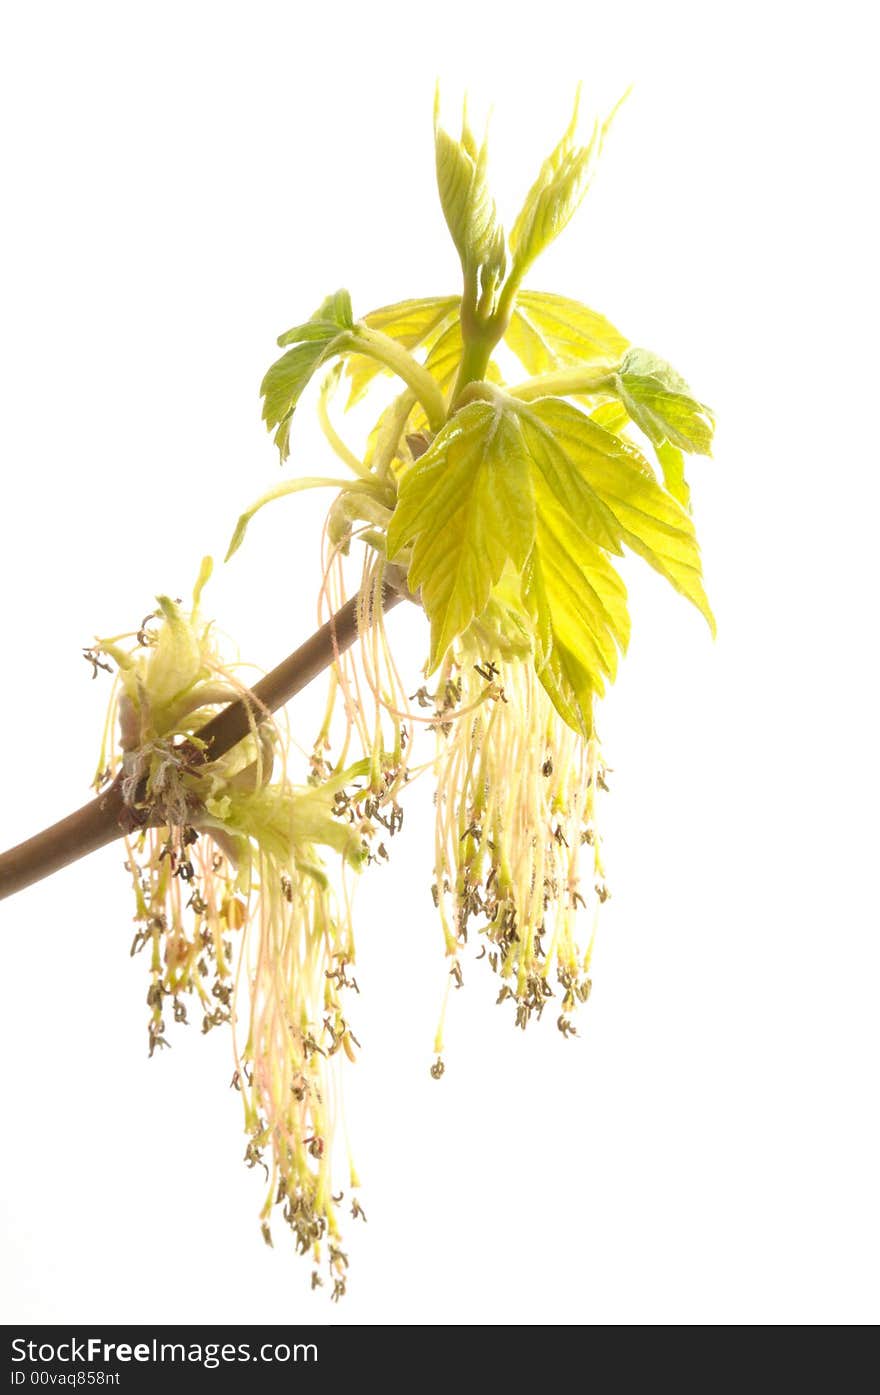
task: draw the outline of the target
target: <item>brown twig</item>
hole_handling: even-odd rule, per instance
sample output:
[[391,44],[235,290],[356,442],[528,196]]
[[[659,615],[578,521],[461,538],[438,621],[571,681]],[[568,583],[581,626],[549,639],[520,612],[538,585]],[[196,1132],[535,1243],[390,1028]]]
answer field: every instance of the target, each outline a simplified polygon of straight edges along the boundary
[[[302,690],[356,640],[358,632],[358,597],[354,597],[292,654],[255,684],[248,697],[237,699],[212,718],[198,733],[207,744],[206,758],[216,758],[232,748],[258,723]],[[122,836],[121,817],[124,811],[119,779],[87,805],[0,856],[0,899],[8,897]],[[383,593],[383,607],[387,612],[403,598],[404,591],[388,585]]]

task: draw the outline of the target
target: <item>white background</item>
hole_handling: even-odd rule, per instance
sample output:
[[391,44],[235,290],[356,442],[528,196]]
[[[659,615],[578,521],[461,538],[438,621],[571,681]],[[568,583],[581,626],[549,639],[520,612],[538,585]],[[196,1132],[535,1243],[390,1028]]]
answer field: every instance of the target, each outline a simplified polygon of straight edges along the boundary
[[[145,965],[128,959],[131,910],[117,846],[2,905],[2,1312],[7,1321],[539,1323],[848,1322],[877,1320],[878,1029],[876,551],[876,113],[868,4],[595,4],[483,5],[83,4],[7,8],[0,35],[2,149],[2,657],[0,846],[14,842],[86,800],[106,691],[89,680],[79,647],[140,620],[158,589],[186,595],[203,551],[221,554],[237,512],[280,475],[256,395],[277,334],[344,283],[359,312],[403,296],[455,291],[457,267],[432,186],[431,104],[438,74],[452,110],[468,84],[478,111],[494,103],[495,182],[510,212],[566,120],[576,78],[584,77],[586,108],[603,111],[634,81],[585,210],[532,276],[533,286],[579,296],[675,364],[719,414],[716,459],[694,463],[694,500],[720,638],[653,576],[632,569],[635,638],[601,721],[614,782],[604,812],[611,888],[579,1041],[564,1044],[552,1024],[519,1036],[475,967],[452,1005],[445,1079],[433,1083],[427,1069],[445,965],[428,894],[427,807],[414,807],[394,864],[359,889],[359,1036],[366,1046],[349,1094],[368,1225],[351,1234],[352,1291],[340,1310],[307,1292],[308,1268],[279,1237],[268,1252],[256,1222],[262,1189],[247,1171],[225,1040],[177,1032],[173,1051],[145,1060]],[[207,593],[210,607],[248,657],[270,667],[313,628],[322,497],[281,503]],[[303,412],[290,469],[329,470]],[[389,626],[417,670],[424,639],[418,615],[397,613]],[[306,745],[319,693],[293,709]]]

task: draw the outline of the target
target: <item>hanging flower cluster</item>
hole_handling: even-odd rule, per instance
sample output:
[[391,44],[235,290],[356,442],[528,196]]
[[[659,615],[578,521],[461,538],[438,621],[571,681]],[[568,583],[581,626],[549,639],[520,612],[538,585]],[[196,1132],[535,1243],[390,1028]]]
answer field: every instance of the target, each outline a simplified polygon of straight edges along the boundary
[[[376,825],[355,794],[367,769],[366,762],[310,785],[293,786],[286,773],[282,732],[267,715],[252,707],[253,731],[226,754],[212,759],[200,734],[219,709],[249,691],[218,653],[214,628],[199,616],[200,592],[211,567],[205,562],[189,612],[166,596],[135,633],[96,642],[89,654],[95,663],[117,665],[97,785],[120,778],[129,832],[126,841],[136,906],[132,951],[149,957],[149,1053],[167,1045],[167,1021],[184,1022],[196,1011],[204,1033],[228,1022],[234,1030],[234,1084],[243,1102],[247,1164],[265,1170],[264,1235],[271,1244],[270,1217],[275,1209],[292,1230],[298,1250],[315,1258],[314,1284],[323,1282],[318,1263],[325,1252],[334,1297],[345,1291],[347,1259],[340,1247],[339,1196],[332,1176],[340,1064],[355,1059],[358,1042],[348,1019],[348,1000],[358,988],[353,974],[354,946],[344,877],[368,859]],[[328,863],[341,870],[342,895],[334,893]],[[119,750],[107,755],[114,726],[119,731]],[[346,1185],[358,1186],[351,1160]],[[354,1215],[364,1214],[353,1195],[349,1203]]]
[[[337,1219],[343,1196],[355,1218],[365,1213],[334,1171],[343,1145],[337,1071],[359,1048],[348,1017],[356,955],[350,915],[352,874],[388,856],[387,841],[401,829],[406,785],[429,770],[436,781],[433,900],[450,964],[449,985],[461,985],[463,955],[486,961],[519,1028],[548,1014],[564,1038],[576,1033],[576,1008],[587,1000],[597,912],[607,893],[597,826],[597,797],[606,780],[594,714],[630,637],[627,592],[615,562],[627,551],[638,554],[701,611],[712,628],[684,469],[685,454],[710,452],[713,416],[666,361],[630,343],[606,318],[574,300],[522,286],[534,260],[568,223],[590,183],[609,121],[578,138],[578,111],[539,173],[507,237],[487,185],[487,152],[465,118],[456,139],[434,118],[441,204],[462,265],[463,292],[396,303],[355,320],[347,291],[329,295],[312,317],[279,337],[283,353],[263,379],[264,418],[285,461],[300,396],[316,376],[318,420],[346,475],[292,479],[268,491],[239,519],[227,556],[236,553],[256,512],[274,499],[322,484],[336,490],[324,531],[322,602],[329,616],[356,590],[360,643],[333,664],[326,714],[301,786],[288,776],[283,732],[254,702],[246,739],[216,759],[200,735],[214,714],[248,688],[217,652],[213,627],[199,617],[204,564],[189,611],[166,597],[133,635],[96,643],[89,658],[117,668],[108,726],[101,781],[119,775],[130,826],[128,853],[136,900],[135,948],[150,954],[149,1050],[164,1044],[168,1016],[182,1020],[196,1003],[205,1031],[229,1021],[235,1042],[235,1083],[243,1100],[249,1166],[265,1169],[264,1236],[278,1207],[303,1253],[327,1259],[334,1298],[344,1293],[347,1267]],[[409,694],[386,632],[382,600],[390,586],[406,592],[422,607],[430,626],[421,686]],[[390,376],[402,384],[360,449],[344,440],[330,412],[343,385],[351,407]],[[443,1074],[442,1020],[431,1074]],[[502,363],[518,363],[526,376],[506,382]],[[352,587],[351,552],[361,544],[362,566]]]

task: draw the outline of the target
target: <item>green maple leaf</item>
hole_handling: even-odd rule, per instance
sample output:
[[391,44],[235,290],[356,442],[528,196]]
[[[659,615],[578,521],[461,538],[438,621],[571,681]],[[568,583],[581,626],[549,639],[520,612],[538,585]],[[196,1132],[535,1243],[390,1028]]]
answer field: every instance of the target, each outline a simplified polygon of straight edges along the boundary
[[715,625],[704,591],[694,527],[684,508],[659,485],[641,453],[566,401],[548,397],[525,405],[496,392],[491,399],[468,403],[438,435],[427,453],[405,472],[387,536],[390,557],[411,545],[409,585],[420,593],[432,626],[431,667],[435,667],[453,642],[486,611],[493,590],[509,562],[522,576],[519,604],[532,629],[535,670],[564,719],[581,732],[591,728],[592,696],[615,676],[618,654],[628,643],[629,625],[625,587],[609,558],[627,547],[640,554]]
[[275,429],[274,439],[283,460],[289,455],[289,434],[291,421],[302,392],[318,368],[349,342],[348,333],[353,327],[352,307],[348,291],[341,290],[326,298],[309,321],[290,329],[278,338],[279,347],[293,346],[269,368],[262,381],[260,392],[264,400],[263,417],[269,430]]
[[647,350],[636,348],[628,351],[616,372],[615,388],[630,416],[656,447],[667,441],[674,447],[687,453],[710,454],[714,424],[712,410],[694,398],[687,383],[667,362]]
[[619,363],[629,346],[628,340],[601,314],[570,298],[545,292],[520,291],[504,339],[531,376],[586,362]]
[[493,584],[497,583],[508,559],[521,571],[533,545],[535,530],[534,508],[528,477],[529,464],[517,415],[498,411],[494,404],[479,401],[465,406],[438,436],[429,450],[406,474],[388,531],[388,551],[392,557],[412,541],[413,547],[408,577],[412,591],[421,587],[423,601],[432,626],[431,668],[437,665],[452,642],[485,610]]

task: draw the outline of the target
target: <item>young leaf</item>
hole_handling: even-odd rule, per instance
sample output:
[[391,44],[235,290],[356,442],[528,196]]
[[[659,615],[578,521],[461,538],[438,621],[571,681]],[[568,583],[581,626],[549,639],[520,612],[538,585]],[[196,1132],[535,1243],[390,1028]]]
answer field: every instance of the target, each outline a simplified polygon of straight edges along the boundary
[[537,640],[535,663],[538,675],[563,718],[577,729],[589,735],[592,694],[604,692],[604,678],[615,679],[619,650],[626,650],[630,629],[625,586],[601,549],[591,541],[572,515],[542,482],[536,483],[537,522],[536,543],[524,581],[524,600],[534,620]]
[[277,342],[279,347],[303,341],[316,340],[344,329],[351,329],[353,325],[353,315],[350,296],[347,290],[341,289],[325,298],[318,310],[305,323],[294,327],[278,337]]
[[654,445],[655,453],[660,464],[666,489],[686,510],[690,511],[690,489],[685,476],[685,463],[683,451],[666,440]]
[[[702,583],[700,556],[693,523],[681,505],[655,481],[645,459],[635,447],[610,433],[574,406],[557,398],[545,398],[531,404],[524,416],[537,422],[553,448],[562,454],[611,522],[618,539],[640,555],[701,611],[714,634],[715,622]],[[588,521],[583,525],[593,538],[595,535]]]
[[512,277],[517,284],[531,264],[567,224],[586,192],[598,139],[598,125],[594,126],[592,137],[586,146],[577,145],[575,141],[580,95],[579,89],[572,117],[560,141],[544,162],[511,231],[510,244],[513,256]]
[[437,382],[442,392],[447,393],[456,379],[463,352],[463,339],[460,319],[456,318],[442,332],[426,356],[425,366]]
[[630,343],[605,317],[574,300],[555,294],[524,291],[518,294],[515,309],[505,335],[505,341],[520,360],[531,377],[562,368],[595,361],[619,364]]
[[[625,436],[625,431],[630,422],[629,416],[619,398],[611,397],[590,411],[590,418],[606,431],[623,438],[626,444],[631,444]],[[633,466],[638,469],[654,482],[657,478],[656,472],[640,451],[636,450],[631,457]],[[676,497],[675,490],[668,490]],[[668,482],[664,481],[669,489]],[[654,452],[659,455],[659,450]]]
[[471,652],[477,651],[488,657],[498,656],[506,662],[531,659],[534,651],[533,626],[523,607],[522,596],[522,580],[519,571],[508,562],[498,583],[493,586],[488,602],[481,615],[475,618],[464,634],[464,642]]
[[455,140],[439,125],[439,99],[435,106],[435,146],[437,181],[442,209],[461,261],[466,280],[476,288],[478,277],[483,287],[497,286],[504,277],[507,262],[506,241],[488,185],[487,173],[488,149],[486,140],[478,147],[468,122],[466,110],[463,116],[461,139]]
[[326,299],[308,322],[293,328],[279,337],[279,346],[294,345],[268,369],[259,390],[264,399],[263,416],[269,430],[277,427],[274,438],[283,460],[288,457],[290,423],[301,393],[319,366],[346,345],[353,323],[350,298],[347,291],[340,290]]
[[512,256],[511,282],[518,286],[528,268],[567,225],[586,193],[607,132],[620,103],[601,126],[596,121],[589,141],[584,145],[577,144],[576,137],[580,94],[579,90],[572,118],[559,143],[544,162],[515,222],[510,237]]
[[[509,560],[521,574],[528,560],[528,581],[523,606],[539,632],[537,667],[548,687],[567,691],[567,715],[616,670],[616,646],[625,647],[629,631],[624,587],[599,548],[620,551],[615,517],[583,482],[578,466],[569,461],[533,411],[517,405],[478,401],[463,408],[434,442],[429,452],[406,472],[400,484],[399,501],[388,532],[389,556],[395,556],[406,543],[414,543],[408,579],[412,590],[421,585],[423,602],[432,624],[431,665],[436,666],[451,643],[476,618],[484,615],[491,593]],[[580,729],[586,706],[574,723]]]
[[710,409],[693,397],[685,380],[664,360],[644,349],[631,349],[622,361],[615,380],[616,389],[631,418],[657,447],[665,440],[684,452],[710,455],[715,419]]
[[591,735],[593,697],[603,692],[605,675],[612,680],[616,672],[618,649],[624,650],[630,633],[625,587],[601,551],[592,545],[567,513],[559,512],[548,500],[548,508],[540,512],[536,548],[523,576],[523,603],[531,619],[535,638],[534,666],[541,682],[561,717],[575,730],[586,736]]
[[[410,300],[379,308],[364,317],[364,322],[369,328],[376,329],[394,339],[410,351],[425,345],[430,345],[460,304],[460,297],[452,296]],[[348,371],[351,385],[347,408],[360,400],[375,377],[384,371],[382,365],[361,355],[355,355],[349,360]]]
[[457,309],[460,303],[460,296],[436,296],[399,302],[372,311],[364,317],[364,322],[371,328],[376,329],[397,340],[411,351],[427,339],[433,331]]
[[333,338],[318,340],[297,345],[271,366],[261,383],[261,394],[264,398],[263,417],[269,430],[276,428],[274,438],[283,461],[289,456],[289,430],[295,407],[303,390],[325,358]]
[[621,554],[624,544],[641,555],[701,610],[711,627],[715,624],[702,586],[699,554],[691,519],[657,482],[641,453],[561,398],[545,398],[526,404],[496,395],[491,402],[475,401],[463,408],[437,437],[428,452],[404,473],[388,534],[389,557],[412,543],[409,583],[413,590],[421,585],[423,603],[432,625],[431,667],[438,663],[448,647],[474,620],[484,616],[492,592],[509,561],[523,576],[522,606],[534,629],[536,670],[562,716],[579,731],[589,730],[592,695],[616,674],[617,652],[625,648],[630,633],[625,588],[606,554]]
[[[565,436],[558,437],[545,423],[545,417],[553,405],[568,406],[557,399],[540,399],[518,410],[532,468],[533,488],[543,487],[544,492],[553,497],[592,542],[611,554],[622,555],[620,530],[615,516],[585,480],[580,460]],[[584,415],[572,407],[571,411],[577,417]],[[608,440],[616,443],[616,438],[608,436]]]
[[[629,415],[618,398],[612,397],[602,403],[590,412],[591,418],[608,431],[614,434],[622,436],[630,421]],[[645,465],[652,477],[656,477],[646,461]]]
[[432,629],[430,666],[434,669],[457,636],[485,609],[493,585],[498,582],[508,557],[521,571],[532,547],[535,527],[534,507],[528,476],[529,464],[516,414],[503,411],[496,404],[477,401],[464,407],[436,438],[428,451],[402,476],[397,507],[388,530],[388,555],[393,558],[409,543],[414,544],[407,581],[414,592],[419,586]]

